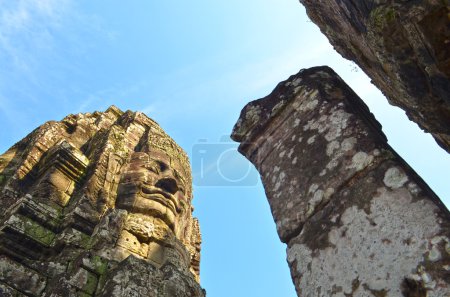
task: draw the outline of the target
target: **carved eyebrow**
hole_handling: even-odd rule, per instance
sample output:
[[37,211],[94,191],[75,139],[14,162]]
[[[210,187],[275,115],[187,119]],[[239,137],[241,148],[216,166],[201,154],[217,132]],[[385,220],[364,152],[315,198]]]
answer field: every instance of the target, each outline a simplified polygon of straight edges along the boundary
[[143,167],[154,172],[159,174],[160,173],[163,171],[167,170],[169,167],[165,162],[158,160],[151,159],[147,161]]

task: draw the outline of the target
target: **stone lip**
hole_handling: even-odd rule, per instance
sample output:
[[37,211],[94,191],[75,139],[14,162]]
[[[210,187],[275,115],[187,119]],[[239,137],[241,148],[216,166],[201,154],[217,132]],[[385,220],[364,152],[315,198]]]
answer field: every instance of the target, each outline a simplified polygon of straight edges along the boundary
[[387,98],[389,103],[405,110],[408,117],[427,132],[431,133],[441,147],[450,153],[450,42],[450,20],[448,16],[450,12],[449,2],[434,0],[415,1],[331,0],[300,0],[310,18],[327,38],[337,52],[347,59],[352,60],[360,66]]
[[381,125],[375,118],[367,106],[356,94],[339,76],[333,69],[327,66],[318,66],[313,68],[302,69],[296,74],[291,76],[286,80],[279,83],[273,91],[268,96],[249,102],[241,111],[238,121],[234,126],[231,135],[231,139],[241,143],[239,149],[242,150],[260,134],[264,131],[271,121],[275,119],[280,112],[296,98],[296,93],[298,89],[304,87],[310,90],[317,90],[321,96],[327,96],[330,90],[329,86],[333,86],[338,87],[343,93],[339,95],[345,97],[345,100],[352,100],[356,102],[352,106],[362,113],[367,121],[374,129],[381,138],[387,141],[387,138],[381,130]]

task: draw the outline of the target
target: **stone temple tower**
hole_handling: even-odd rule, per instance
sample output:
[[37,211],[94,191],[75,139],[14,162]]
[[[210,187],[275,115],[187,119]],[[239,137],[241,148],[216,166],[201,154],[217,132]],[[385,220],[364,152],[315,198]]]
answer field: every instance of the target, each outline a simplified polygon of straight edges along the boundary
[[192,215],[192,185],[189,161],[185,152],[151,119],[139,112],[124,112],[113,106],[104,112],[70,115],[59,122],[48,122],[38,128],[16,144],[0,157],[0,296],[182,296],[202,297],[206,294],[199,284],[199,267],[201,238],[198,221]]

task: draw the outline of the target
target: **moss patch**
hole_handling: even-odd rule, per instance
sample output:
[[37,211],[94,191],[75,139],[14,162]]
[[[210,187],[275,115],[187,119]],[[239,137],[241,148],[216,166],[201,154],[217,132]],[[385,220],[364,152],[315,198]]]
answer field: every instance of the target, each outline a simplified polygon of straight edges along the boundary
[[55,238],[55,233],[44,227],[43,226],[27,217],[20,215],[16,215],[11,217],[8,223],[15,228],[20,230],[27,236],[45,245],[49,246]]
[[89,294],[94,294],[97,287],[98,280],[96,275],[94,273],[88,272],[87,273],[87,279],[85,284],[82,289],[84,291]]
[[2,174],[0,174],[0,187],[2,187],[6,181],[6,176]]
[[93,256],[90,261],[92,266],[91,268],[98,274],[103,274],[106,272],[108,264],[108,260],[105,259],[99,256]]
[[396,18],[396,14],[394,8],[390,7],[382,6],[380,6],[376,8],[370,13],[370,21],[375,30],[382,30],[387,26],[391,24]]

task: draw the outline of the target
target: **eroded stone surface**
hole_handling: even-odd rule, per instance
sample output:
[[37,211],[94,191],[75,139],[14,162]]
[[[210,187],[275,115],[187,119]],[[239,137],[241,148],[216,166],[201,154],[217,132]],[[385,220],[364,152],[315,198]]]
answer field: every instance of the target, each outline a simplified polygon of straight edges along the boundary
[[404,109],[409,117],[427,131],[431,133],[443,148],[450,152],[450,16],[450,5],[448,0],[401,1],[369,0],[354,1],[350,0],[300,0],[312,21],[317,24],[337,51],[346,58],[355,61],[369,76],[387,97],[390,103]]
[[[278,85],[272,93],[266,97],[249,103],[243,110],[231,137],[241,143],[239,149],[256,167],[261,175],[280,239],[288,245],[287,252],[291,274],[299,296],[446,296],[450,294],[449,262],[450,214],[433,192],[389,146],[379,124],[362,101],[329,67],[318,67],[304,70]],[[245,116],[248,110],[253,112],[258,109],[257,118]]]
[[0,296],[117,296],[205,296],[199,284],[199,268],[201,239],[198,222],[192,215],[192,184],[189,161],[184,151],[153,121],[140,112],[123,112],[113,106],[104,112],[70,115],[59,122],[49,122],[41,126],[0,156],[0,201],[4,207],[0,208]]

